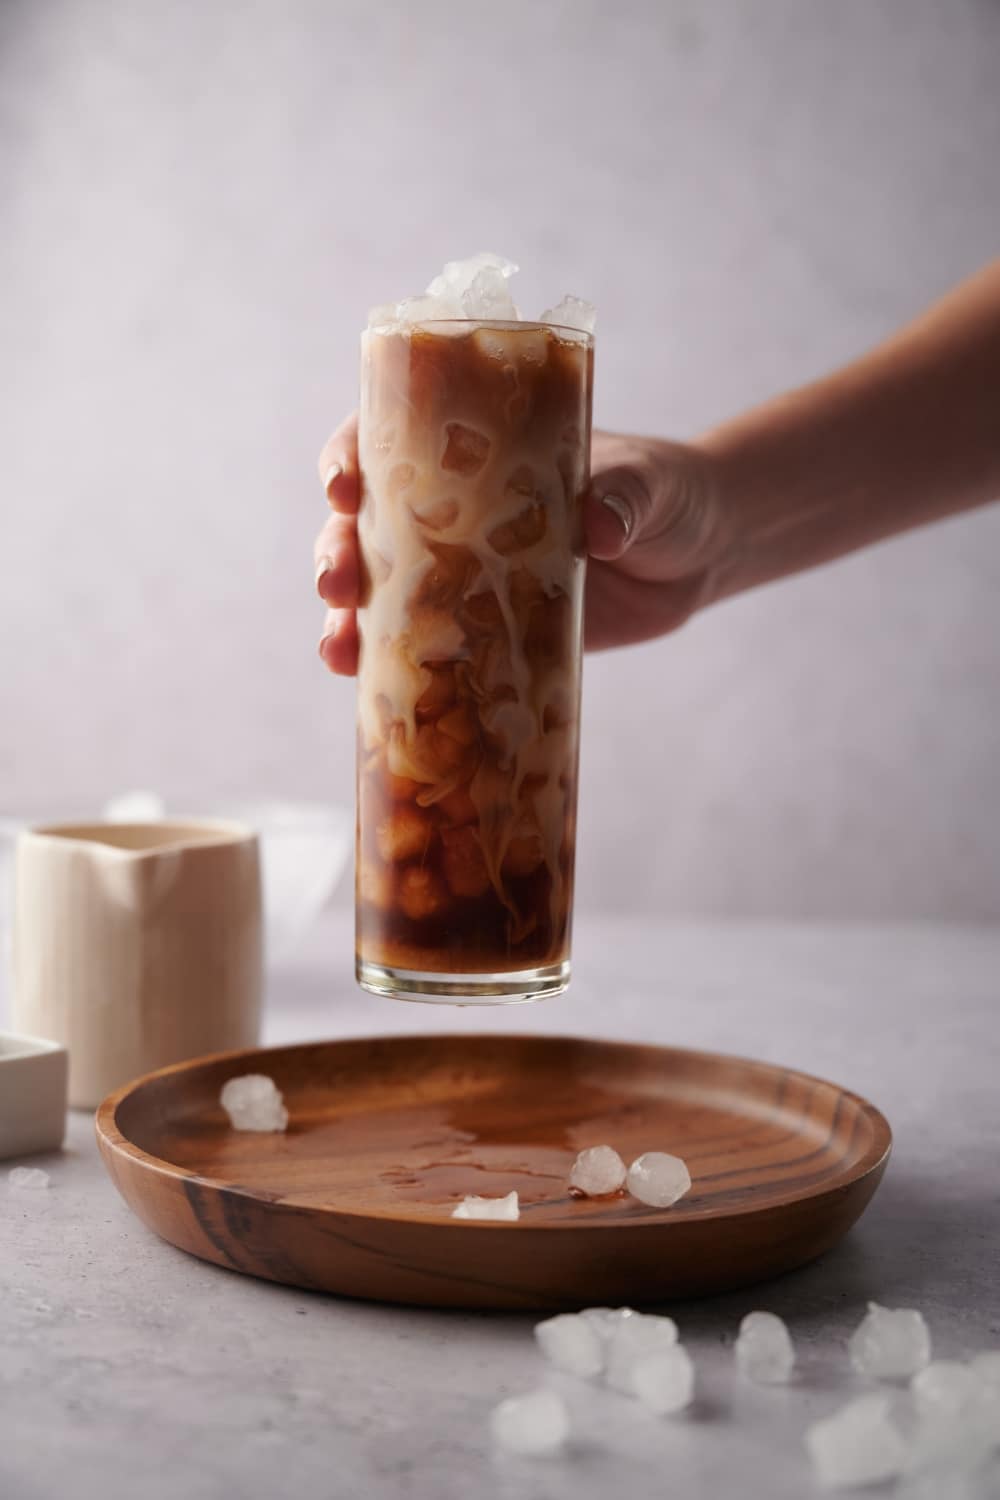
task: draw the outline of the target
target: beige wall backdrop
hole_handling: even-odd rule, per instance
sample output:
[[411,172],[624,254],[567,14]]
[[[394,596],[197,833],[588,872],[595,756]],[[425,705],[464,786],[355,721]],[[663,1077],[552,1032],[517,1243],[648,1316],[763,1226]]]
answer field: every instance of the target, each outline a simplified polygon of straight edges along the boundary
[[[318,443],[355,396],[357,331],[369,304],[420,288],[445,258],[491,247],[521,262],[520,302],[530,310],[572,289],[600,306],[596,411],[602,424],[683,436],[853,355],[1000,250],[1000,5],[994,0],[505,0],[505,4],[336,0],[6,0],[0,8],[0,550],[0,809],[92,801],[131,785],[153,785],[198,801],[260,795],[351,799],[353,689],[324,676],[314,652],[322,612],[312,597],[311,540],[326,508],[313,471]],[[588,661],[580,860],[584,903],[673,914],[1000,917],[1000,510],[994,508],[725,605],[666,641]]]

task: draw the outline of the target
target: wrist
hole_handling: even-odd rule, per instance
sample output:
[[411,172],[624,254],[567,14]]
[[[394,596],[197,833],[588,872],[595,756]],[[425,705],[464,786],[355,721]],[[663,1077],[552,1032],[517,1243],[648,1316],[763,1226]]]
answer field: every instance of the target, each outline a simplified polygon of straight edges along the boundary
[[704,574],[704,583],[699,608],[720,601],[750,584],[740,580],[748,574],[751,543],[746,507],[740,502],[745,490],[737,454],[710,434],[687,447],[684,477],[695,518],[690,525],[698,533],[699,558]]
[[857,481],[848,471],[850,463],[837,422],[826,428],[817,420],[811,391],[779,398],[705,435],[698,444],[708,466],[719,519],[720,552],[714,580],[714,598],[724,598],[814,565],[836,554],[834,540],[850,523],[853,499],[857,500]]

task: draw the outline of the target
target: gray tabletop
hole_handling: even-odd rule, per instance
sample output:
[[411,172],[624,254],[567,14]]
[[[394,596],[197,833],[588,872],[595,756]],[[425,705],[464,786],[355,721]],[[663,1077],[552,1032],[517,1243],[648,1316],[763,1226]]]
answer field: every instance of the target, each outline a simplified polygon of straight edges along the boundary
[[[362,997],[352,986],[347,916],[337,914],[312,934],[296,962],[272,977],[269,1040],[400,1031],[527,1030],[626,1038],[747,1053],[824,1074],[876,1101],[895,1127],[895,1151],[886,1179],[864,1219],[840,1246],[810,1267],[748,1292],[670,1307],[697,1367],[698,1401],[684,1418],[654,1418],[621,1396],[549,1373],[534,1350],[531,1318],[433,1312],[347,1302],[254,1281],[198,1262],[152,1236],[127,1210],[102,1172],[87,1116],[74,1116],[64,1153],[36,1160],[53,1174],[48,1192],[13,1193],[0,1170],[0,1495],[5,1500],[136,1500],[271,1500],[283,1496],[574,1499],[754,1496],[793,1500],[815,1493],[801,1439],[806,1425],[866,1388],[849,1370],[843,1345],[869,1300],[924,1309],[940,1355],[960,1356],[1000,1344],[1000,1111],[998,1107],[1000,931],[930,927],[647,926],[581,920],[573,990],[541,1007],[485,1011],[395,1005]],[[576,1437],[565,1456],[535,1461],[496,1455],[488,1439],[488,1414],[498,1399],[547,1381],[558,1384],[570,1407]],[[790,1321],[800,1355],[799,1375],[791,1387],[757,1388],[733,1377],[732,1343],[740,1317],[753,1307],[772,1308]],[[972,1493],[1000,1494],[995,1474]]]

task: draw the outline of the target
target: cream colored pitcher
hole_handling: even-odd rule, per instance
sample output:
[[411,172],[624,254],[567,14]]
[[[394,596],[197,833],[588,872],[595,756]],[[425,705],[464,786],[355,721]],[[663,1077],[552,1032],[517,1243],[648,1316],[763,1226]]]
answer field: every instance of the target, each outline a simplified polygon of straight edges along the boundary
[[16,854],[14,942],[14,1024],[19,1031],[57,1040],[69,1047],[69,1103],[91,1109],[118,1086],[159,1067],[199,1055],[258,1044],[262,987],[262,911],[257,837],[251,830],[237,823],[174,820],[147,824],[57,825],[22,832]]

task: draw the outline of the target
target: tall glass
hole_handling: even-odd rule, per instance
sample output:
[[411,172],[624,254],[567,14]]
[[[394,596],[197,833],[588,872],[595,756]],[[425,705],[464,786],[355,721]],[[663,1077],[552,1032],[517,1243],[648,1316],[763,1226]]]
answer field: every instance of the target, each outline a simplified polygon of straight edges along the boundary
[[592,336],[544,324],[455,320],[370,330],[363,336],[359,446],[362,480],[356,917],[358,981],[365,989],[402,999],[478,1004],[524,1001],[559,992],[569,981],[578,749],[584,556],[580,502],[588,480],[593,362]]

